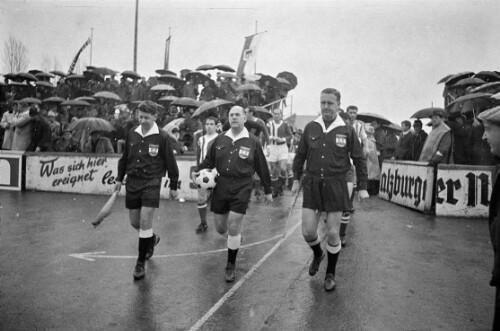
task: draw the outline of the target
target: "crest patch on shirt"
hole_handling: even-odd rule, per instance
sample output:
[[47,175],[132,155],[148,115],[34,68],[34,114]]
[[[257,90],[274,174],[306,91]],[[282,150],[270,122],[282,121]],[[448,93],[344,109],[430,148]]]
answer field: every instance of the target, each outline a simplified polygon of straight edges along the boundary
[[340,147],[345,147],[346,145],[347,136],[345,135],[340,134],[336,134],[336,145]]
[[157,156],[158,154],[159,149],[159,145],[153,144],[149,144],[149,155],[153,157]]
[[239,157],[243,159],[247,159],[249,156],[250,152],[250,148],[242,146],[239,149]]

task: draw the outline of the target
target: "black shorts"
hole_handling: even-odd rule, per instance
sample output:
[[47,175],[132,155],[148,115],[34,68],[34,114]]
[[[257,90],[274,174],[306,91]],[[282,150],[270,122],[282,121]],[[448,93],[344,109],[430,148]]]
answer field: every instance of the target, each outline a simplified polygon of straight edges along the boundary
[[303,208],[306,208],[319,211],[332,212],[344,211],[353,209],[349,197],[345,173],[336,176],[325,178],[318,177],[307,175],[302,179],[303,193]]
[[127,176],[126,185],[126,196],[125,203],[127,209],[139,209],[144,206],[147,207],[158,208],[159,206],[161,183],[161,178],[146,178]]
[[246,214],[253,186],[253,177],[241,178],[236,178],[220,176],[217,179],[217,184],[213,190],[211,206],[211,211],[217,214],[225,214],[230,211],[241,214]]

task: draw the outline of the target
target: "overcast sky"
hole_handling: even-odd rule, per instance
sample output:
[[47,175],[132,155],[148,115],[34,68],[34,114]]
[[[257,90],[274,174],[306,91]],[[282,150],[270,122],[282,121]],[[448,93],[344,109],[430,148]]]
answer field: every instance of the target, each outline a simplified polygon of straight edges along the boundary
[[[275,76],[282,71],[292,71],[298,78],[298,85],[292,93],[294,111],[299,114],[316,115],[319,110],[319,92],[326,87],[336,87],[342,94],[342,109],[354,103],[360,110],[384,114],[396,123],[408,118],[417,110],[432,106],[443,106],[442,85],[437,85],[437,81],[448,74],[464,71],[500,70],[500,1],[216,1],[153,1],[139,0],[138,73],[147,77],[155,74],[154,70],[163,67],[165,41],[170,26],[172,37],[169,69],[178,72],[182,69],[193,69],[202,64],[226,64],[237,68],[245,36],[253,34],[257,26],[259,32],[266,31],[258,50],[257,71]],[[133,69],[133,61],[135,0],[110,1],[36,0],[0,0],[0,41],[3,45],[9,36],[14,36],[28,46],[30,61],[29,69],[41,68],[44,53],[59,60],[62,71],[67,71],[72,59],[93,30],[92,65],[109,67],[119,71]],[[90,47],[82,55],[82,64],[90,65]]]

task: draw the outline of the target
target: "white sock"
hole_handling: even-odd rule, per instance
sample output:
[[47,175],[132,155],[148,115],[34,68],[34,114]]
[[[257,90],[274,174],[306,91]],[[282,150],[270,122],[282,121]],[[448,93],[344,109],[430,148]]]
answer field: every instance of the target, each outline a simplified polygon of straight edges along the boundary
[[153,236],[153,230],[152,228],[150,229],[145,230],[141,229],[139,231],[139,238],[149,238]]
[[235,236],[228,235],[227,243],[227,247],[232,250],[236,250],[239,249],[241,242],[241,234],[239,234]]

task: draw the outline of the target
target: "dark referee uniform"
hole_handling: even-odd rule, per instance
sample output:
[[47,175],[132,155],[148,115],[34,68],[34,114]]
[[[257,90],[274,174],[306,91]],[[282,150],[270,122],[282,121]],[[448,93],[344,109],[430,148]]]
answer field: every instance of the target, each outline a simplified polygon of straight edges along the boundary
[[326,129],[321,117],[307,124],[297,150],[293,165],[294,176],[296,180],[300,180],[304,171],[304,164],[307,160],[302,186],[304,190],[303,199],[303,208],[329,212],[352,210],[352,204],[349,198],[346,179],[346,174],[351,168],[350,157],[354,163],[359,184],[359,190],[367,190],[367,174],[366,161],[363,155],[361,146],[356,134],[351,125],[345,123],[341,117],[337,116],[333,123]]
[[233,141],[230,135],[230,130],[219,135],[212,144],[205,159],[198,167],[196,171],[206,168],[215,168],[219,174],[212,198],[211,211],[217,214],[225,214],[231,211],[241,214],[246,214],[247,209],[253,185],[253,175],[256,171],[261,178],[264,188],[265,194],[271,194],[271,182],[266,160],[259,139],[245,128]]
[[144,138],[141,133],[141,126],[129,131],[126,141],[124,151],[118,163],[118,172],[117,181],[123,181],[125,174],[127,175],[126,190],[126,208],[131,209],[138,209],[143,206],[157,208],[159,207],[159,202],[161,183],[162,178],[168,173],[170,183],[169,188],[172,190],[177,190],[179,172],[175,157],[165,131],[160,130],[155,123],[153,127]]

